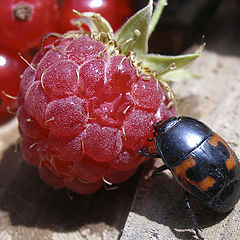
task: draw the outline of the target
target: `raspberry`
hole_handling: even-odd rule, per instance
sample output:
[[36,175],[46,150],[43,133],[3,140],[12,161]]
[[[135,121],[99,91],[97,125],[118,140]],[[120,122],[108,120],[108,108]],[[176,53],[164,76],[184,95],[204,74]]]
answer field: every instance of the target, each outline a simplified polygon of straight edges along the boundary
[[48,131],[47,130],[42,128],[37,122],[36,120],[32,119],[28,113],[23,105],[22,105],[18,108],[17,115],[19,122],[19,130],[22,134],[23,132],[25,137],[26,136],[30,138],[44,138],[48,135]]
[[53,64],[48,68],[46,70],[42,75],[41,81],[45,84],[43,85],[44,91],[44,93],[52,99],[61,98],[73,95],[75,94],[78,88],[78,76],[77,72],[78,68],[78,65],[73,62],[65,60],[61,60]]
[[[45,115],[48,104],[49,101],[47,96],[44,94],[42,86],[40,81],[34,81],[30,86],[26,92],[24,99],[26,109],[28,114],[36,120],[41,126],[45,127]],[[21,93],[22,92],[25,90],[21,89]]]
[[71,97],[54,100],[49,103],[45,111],[45,119],[47,119],[45,122],[45,126],[51,131],[49,132],[58,136],[70,136],[77,133],[81,132],[85,127],[88,119],[86,109],[85,111],[84,104],[85,106],[84,100],[76,96],[71,96]]
[[76,162],[76,168],[78,173],[82,180],[86,182],[93,183],[97,181],[101,181],[106,171],[110,168],[110,164],[107,162],[99,162],[92,159],[86,155],[81,159],[81,161]]
[[96,123],[92,123],[87,126],[82,135],[83,139],[85,153],[94,160],[96,161],[103,162],[108,162],[110,161],[119,154],[122,148],[122,142],[121,133],[120,129],[108,127],[102,127]]
[[49,133],[48,140],[49,148],[49,152],[53,155],[64,160],[68,160],[73,162],[77,162],[82,158],[83,152],[82,138],[81,135],[76,135],[65,137],[61,136],[57,136],[50,134]]
[[109,60],[107,70],[108,79],[107,80],[106,86],[111,92],[116,93],[126,93],[130,91],[133,83],[137,82],[137,76],[136,69],[133,65],[132,67],[130,60],[124,56],[118,55],[119,56],[114,56]]
[[143,79],[141,79],[134,85],[132,90],[131,93],[134,100],[136,104],[139,108],[146,109],[155,110],[159,109],[161,103],[163,99],[163,95],[162,90],[159,85],[157,81],[152,78],[151,79],[147,81]]
[[47,141],[45,139],[43,140],[38,139],[37,143],[36,140],[37,139],[30,138],[22,135],[21,146],[22,154],[25,160],[26,160],[31,164],[36,166],[40,166],[41,165],[41,161],[44,159],[47,152],[46,151],[48,147]]
[[[133,51],[140,52],[139,48],[140,42],[136,42],[137,49],[134,48],[134,41],[139,41],[132,36],[124,40],[122,36],[117,40],[112,39],[111,28],[99,15],[92,17],[87,13],[86,17],[90,21],[95,20],[88,26],[92,31],[91,26],[95,24],[94,30],[91,34],[82,30],[69,32],[63,35],[49,46],[45,46],[36,56],[32,63],[25,71],[22,77],[20,88],[20,96],[18,112],[19,128],[22,139],[21,147],[24,158],[32,164],[38,167],[42,179],[54,188],[66,187],[80,194],[89,194],[99,189],[104,183],[119,183],[131,177],[137,169],[137,167],[147,159],[136,152],[148,144],[148,138],[152,138],[153,130],[153,124],[176,114],[172,93],[168,86],[160,81],[161,73],[154,67],[144,66],[144,61]],[[141,12],[130,19],[129,28],[134,27],[133,21],[142,21],[142,25],[146,24],[146,14],[151,13],[151,0],[149,5]],[[166,58],[168,62],[172,65],[171,58]],[[167,67],[166,71],[173,70]],[[144,27],[142,31],[148,29]],[[95,32],[99,27],[99,32]],[[132,40],[133,42],[127,47]]]
[[123,142],[126,147],[136,151],[142,148],[142,146],[146,145],[147,143],[148,138],[152,137],[153,128],[153,124],[162,119],[157,119],[154,115],[156,114],[153,112],[149,112],[141,110],[137,109],[133,110],[130,114],[128,114],[123,122],[123,126],[125,138],[127,141]]
[[104,83],[105,69],[105,61],[97,59],[94,59],[87,62],[82,65],[79,71],[79,88],[80,92],[84,97],[89,98],[94,96],[98,94],[100,89],[103,88]]

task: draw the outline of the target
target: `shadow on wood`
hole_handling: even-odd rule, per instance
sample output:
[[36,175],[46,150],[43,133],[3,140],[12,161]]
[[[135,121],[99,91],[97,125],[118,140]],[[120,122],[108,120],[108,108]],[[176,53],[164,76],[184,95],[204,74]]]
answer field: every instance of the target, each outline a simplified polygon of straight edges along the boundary
[[[22,159],[20,151],[14,153],[14,146],[12,146],[4,152],[2,161],[0,167],[0,211],[9,213],[10,225],[31,227],[43,229],[49,229],[53,231],[64,232],[72,231],[78,229],[86,224],[103,222],[115,228],[120,232],[126,220],[135,191],[137,182],[139,177],[139,172],[133,178],[122,184],[116,191],[107,191],[103,189],[96,193],[91,195],[80,195],[70,192],[73,199],[69,198],[66,189],[54,190],[45,184],[39,177],[37,169],[26,164]],[[0,219],[3,224],[7,224],[8,220]]]

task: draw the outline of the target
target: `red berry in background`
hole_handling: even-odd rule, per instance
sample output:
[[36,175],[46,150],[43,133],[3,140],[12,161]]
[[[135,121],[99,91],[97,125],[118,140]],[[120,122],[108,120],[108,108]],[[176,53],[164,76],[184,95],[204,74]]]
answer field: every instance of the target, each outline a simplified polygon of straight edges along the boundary
[[27,65],[23,62],[22,62],[18,54],[8,49],[4,46],[0,45],[0,123],[2,123],[7,120],[13,116],[8,112],[10,111],[14,112],[15,111],[17,107],[17,103],[16,99],[12,99],[10,96],[15,97],[18,95],[20,79],[20,76],[23,72],[26,66]]
[[71,24],[71,20],[80,18],[72,10],[74,9],[80,12],[93,12],[101,14],[112,26],[113,30],[117,30],[124,23],[128,17],[132,15],[132,11],[129,4],[128,0],[65,0],[62,5],[60,11],[60,29],[59,27],[60,32],[68,31],[74,29],[78,29]]
[[43,36],[49,32],[55,32],[58,18],[58,6],[56,0],[1,0],[0,9],[0,35],[1,37],[0,42],[13,49],[21,50],[30,48],[35,47],[39,45]]

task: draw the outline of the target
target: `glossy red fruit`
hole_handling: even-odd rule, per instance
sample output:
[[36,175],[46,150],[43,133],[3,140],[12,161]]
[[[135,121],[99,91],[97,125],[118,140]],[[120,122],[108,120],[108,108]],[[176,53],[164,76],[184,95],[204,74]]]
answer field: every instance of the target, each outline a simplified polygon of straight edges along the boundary
[[8,49],[4,46],[0,45],[0,123],[1,123],[12,117],[13,115],[8,112],[10,111],[14,112],[15,111],[17,107],[17,103],[16,99],[12,98],[17,96],[19,90],[20,76],[23,72],[26,66],[27,65],[23,62],[22,62],[18,54]]
[[0,42],[13,49],[21,50],[34,47],[40,44],[42,37],[49,32],[53,32],[56,31],[56,25],[58,18],[58,6],[56,0],[1,0],[0,9],[0,35],[1,37]]
[[73,14],[72,8],[80,12],[94,12],[99,13],[107,20],[108,20],[114,30],[117,30],[126,20],[132,13],[128,0],[65,0],[61,7],[60,14],[60,31],[63,32],[74,29],[78,29],[71,24],[71,20],[80,18],[74,12]]

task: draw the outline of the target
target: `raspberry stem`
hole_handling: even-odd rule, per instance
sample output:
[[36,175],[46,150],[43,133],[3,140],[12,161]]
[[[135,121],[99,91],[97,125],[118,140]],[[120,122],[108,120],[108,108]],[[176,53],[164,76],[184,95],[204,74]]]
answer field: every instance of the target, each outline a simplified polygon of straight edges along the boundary
[[158,0],[158,1],[155,7],[151,20],[149,25],[149,29],[148,36],[150,36],[154,30],[156,26],[163,11],[163,10],[167,4],[167,0]]

